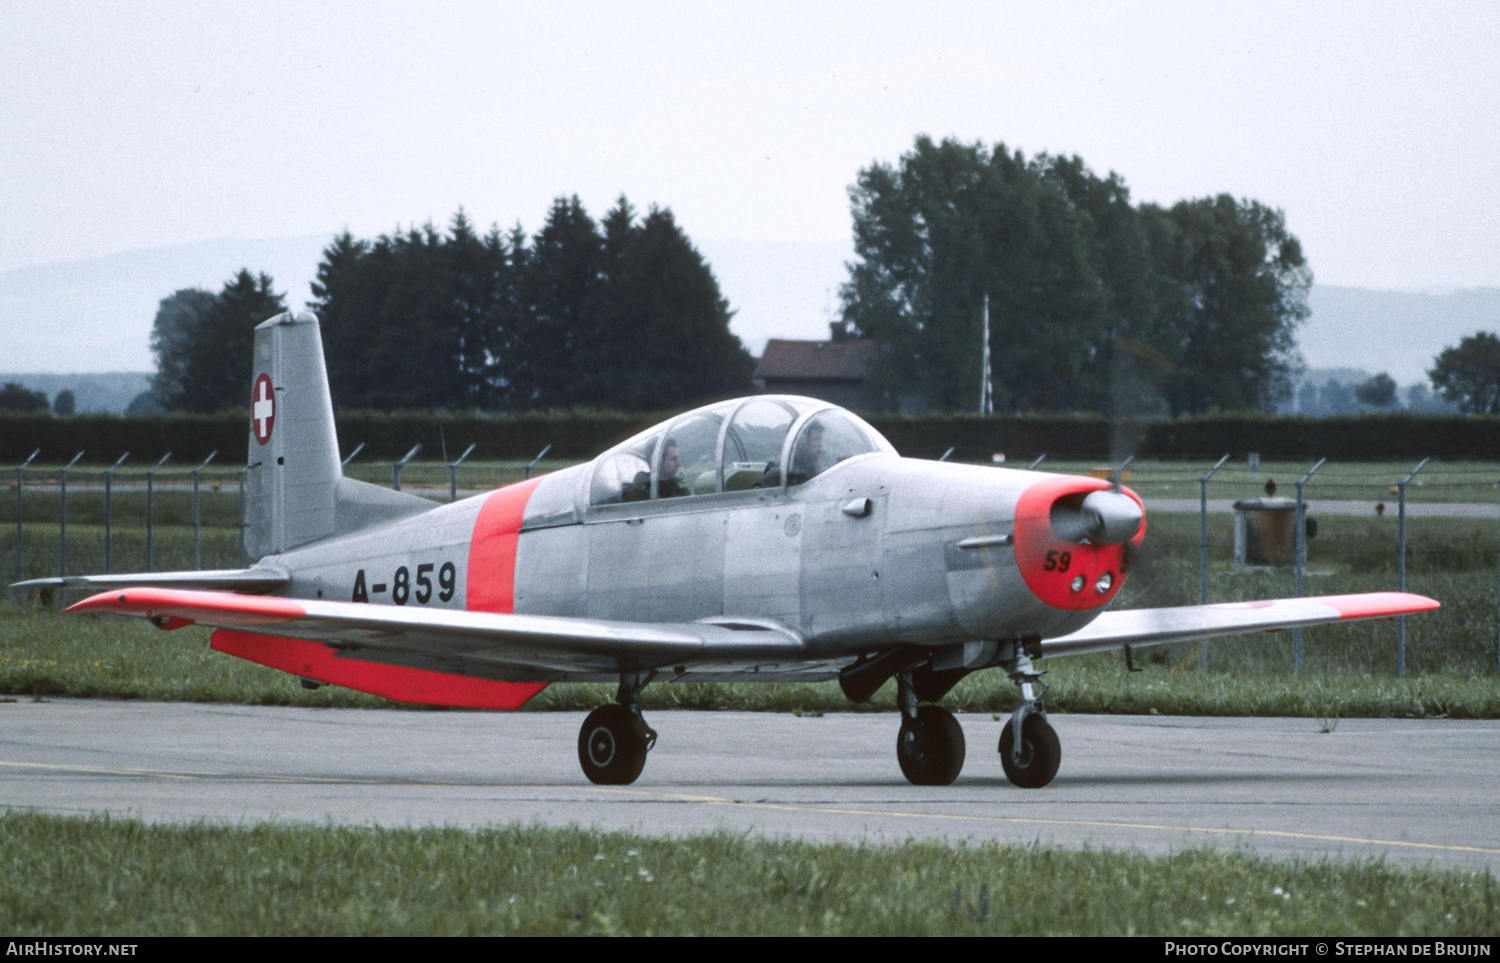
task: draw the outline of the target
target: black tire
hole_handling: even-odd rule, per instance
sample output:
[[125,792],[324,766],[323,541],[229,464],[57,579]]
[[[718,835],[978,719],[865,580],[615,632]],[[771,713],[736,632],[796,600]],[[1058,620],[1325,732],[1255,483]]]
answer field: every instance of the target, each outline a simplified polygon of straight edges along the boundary
[[1020,762],[1012,760],[1014,722],[1007,722],[1000,737],[999,751],[1006,776],[1017,788],[1043,788],[1053,780],[1059,767],[1061,754],[1060,741],[1055,731],[1044,717],[1034,714],[1027,716],[1023,724],[1024,735]]
[[597,708],[587,716],[580,731],[578,747],[579,760],[584,773],[591,782],[602,785],[627,785],[633,783],[643,770],[650,743],[650,730],[641,719],[624,706],[613,704]]
[[966,754],[963,731],[953,715],[945,709],[935,706],[925,705],[918,707],[915,720],[903,719],[897,742],[897,759],[903,774],[913,785],[938,786],[952,784],[961,772]]

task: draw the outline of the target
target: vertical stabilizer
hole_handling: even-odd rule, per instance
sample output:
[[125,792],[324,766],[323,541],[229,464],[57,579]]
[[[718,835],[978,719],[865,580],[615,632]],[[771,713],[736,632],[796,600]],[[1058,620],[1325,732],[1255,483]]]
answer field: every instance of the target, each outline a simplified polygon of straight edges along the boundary
[[256,326],[254,334],[245,539],[247,552],[252,558],[277,554],[335,533],[338,482],[342,475],[332,406],[317,315],[307,310],[283,313]]

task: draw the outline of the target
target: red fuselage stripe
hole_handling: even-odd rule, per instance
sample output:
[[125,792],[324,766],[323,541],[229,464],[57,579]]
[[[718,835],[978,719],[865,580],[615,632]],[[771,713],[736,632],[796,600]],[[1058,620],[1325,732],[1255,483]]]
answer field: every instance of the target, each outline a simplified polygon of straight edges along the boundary
[[[479,512],[471,538],[467,571],[466,606],[468,610],[507,614],[514,613],[516,561],[520,531],[526,504],[541,479],[532,479],[496,490],[487,497]],[[546,687],[546,683],[492,683],[510,688],[519,706]]]
[[516,558],[520,530],[527,501],[541,479],[533,479],[499,489],[487,496],[477,518],[470,543],[466,588],[467,610],[508,614],[514,613],[514,591]]

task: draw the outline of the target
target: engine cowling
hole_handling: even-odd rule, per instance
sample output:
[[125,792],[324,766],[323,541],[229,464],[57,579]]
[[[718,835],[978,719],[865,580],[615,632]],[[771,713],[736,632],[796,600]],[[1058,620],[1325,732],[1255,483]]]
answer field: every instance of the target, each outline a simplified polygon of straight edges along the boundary
[[1139,496],[1127,488],[1114,488],[1104,480],[1057,475],[1037,482],[1024,491],[1017,504],[1014,535],[1015,560],[1027,585],[1040,601],[1056,608],[1078,611],[1104,607],[1118,594],[1145,533],[1144,507]]

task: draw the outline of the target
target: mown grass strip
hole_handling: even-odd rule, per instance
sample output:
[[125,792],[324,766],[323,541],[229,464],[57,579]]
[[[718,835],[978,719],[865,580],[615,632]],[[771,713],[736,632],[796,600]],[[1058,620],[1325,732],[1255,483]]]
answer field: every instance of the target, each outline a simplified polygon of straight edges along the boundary
[[[1500,718],[1500,683],[1493,674],[1446,671],[1411,675],[1405,679],[1365,672],[1294,674],[1281,668],[1259,669],[1242,665],[1225,643],[1213,651],[1226,668],[1199,671],[1195,646],[1166,648],[1172,660],[1139,659],[1144,671],[1129,673],[1118,654],[1101,654],[1054,661],[1045,680],[1053,685],[1045,699],[1053,712],[1250,716],[1296,716],[1329,720],[1357,717],[1432,718]],[[388,701],[337,687],[306,690],[291,676],[209,650],[207,631],[193,627],[164,633],[142,621],[64,616],[50,611],[0,604],[0,693],[13,697],[83,697],[337,707],[388,706]],[[812,684],[727,683],[663,684],[646,688],[646,709],[724,709],[822,714],[839,711],[895,711],[894,683],[886,685],[868,704],[850,704],[835,682]],[[942,703],[962,713],[1006,713],[1016,706],[1017,689],[997,670],[966,677]],[[549,687],[527,706],[528,711],[585,711],[614,700],[615,686],[602,684],[566,684]]]
[[1500,894],[1494,880],[1484,872],[1403,867],[1382,862],[1273,862],[1243,853],[1193,849],[1167,856],[998,845],[955,847],[925,841],[885,847],[758,840],[723,833],[667,839],[586,830],[512,826],[478,830],[289,826],[151,826],[128,820],[9,813],[0,818],[0,929],[17,936],[288,935],[1238,935],[1493,936],[1500,932]]

